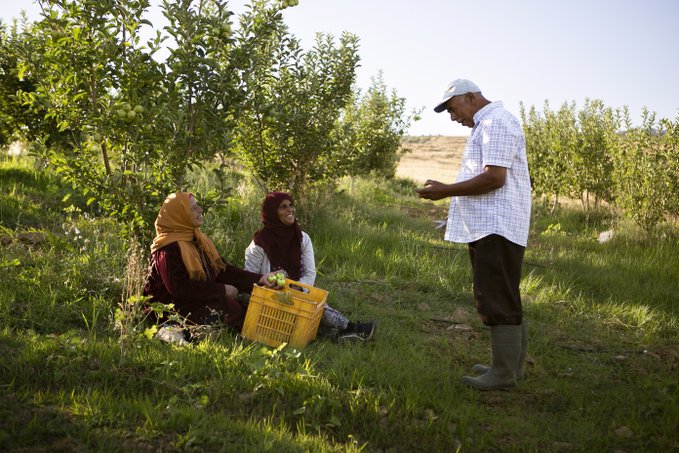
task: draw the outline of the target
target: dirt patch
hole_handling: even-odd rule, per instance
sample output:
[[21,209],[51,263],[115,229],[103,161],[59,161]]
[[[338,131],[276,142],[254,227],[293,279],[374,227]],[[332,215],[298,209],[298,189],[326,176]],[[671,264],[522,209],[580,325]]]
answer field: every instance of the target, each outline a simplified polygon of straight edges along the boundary
[[432,179],[447,183],[454,182],[461,160],[467,138],[463,136],[415,136],[411,137],[404,137],[402,141],[402,147],[412,150],[402,157],[396,171],[397,176],[410,178],[417,182],[423,182],[428,179]]

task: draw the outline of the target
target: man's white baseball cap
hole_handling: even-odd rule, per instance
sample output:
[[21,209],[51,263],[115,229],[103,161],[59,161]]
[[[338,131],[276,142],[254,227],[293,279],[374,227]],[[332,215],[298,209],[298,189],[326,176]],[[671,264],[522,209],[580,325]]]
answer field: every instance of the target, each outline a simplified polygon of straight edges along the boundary
[[474,93],[481,92],[480,88],[473,82],[467,79],[457,79],[449,83],[448,87],[444,93],[442,99],[434,109],[435,112],[439,113],[445,110],[445,105],[448,100],[455,96],[463,95],[467,93]]

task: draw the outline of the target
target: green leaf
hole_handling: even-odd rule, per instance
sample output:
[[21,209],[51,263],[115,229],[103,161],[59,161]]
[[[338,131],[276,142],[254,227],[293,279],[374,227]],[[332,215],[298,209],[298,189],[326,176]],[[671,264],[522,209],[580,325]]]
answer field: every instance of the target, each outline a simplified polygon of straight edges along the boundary
[[17,267],[21,265],[21,263],[19,259],[18,258],[12,259],[14,260],[0,262],[0,268],[11,267]]
[[144,334],[147,339],[152,339],[157,332],[158,331],[158,327],[155,325],[153,325],[145,329]]

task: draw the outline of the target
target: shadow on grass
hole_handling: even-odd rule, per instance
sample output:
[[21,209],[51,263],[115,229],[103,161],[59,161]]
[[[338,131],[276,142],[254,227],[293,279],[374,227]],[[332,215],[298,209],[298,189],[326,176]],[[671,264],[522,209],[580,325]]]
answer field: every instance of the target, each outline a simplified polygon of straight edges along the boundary
[[0,168],[0,191],[3,195],[0,202],[0,221],[3,226],[13,229],[22,226],[39,228],[46,223],[55,223],[61,214],[60,210],[61,200],[61,190],[57,188],[54,181],[35,170],[19,168]]

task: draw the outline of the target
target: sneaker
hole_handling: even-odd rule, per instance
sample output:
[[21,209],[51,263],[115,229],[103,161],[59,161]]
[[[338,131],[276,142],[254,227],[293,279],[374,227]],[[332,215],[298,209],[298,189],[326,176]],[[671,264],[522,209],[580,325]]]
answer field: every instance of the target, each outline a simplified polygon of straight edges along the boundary
[[155,336],[158,339],[165,342],[175,344],[182,346],[189,344],[186,338],[186,332],[181,327],[177,326],[162,326],[157,332]]
[[370,340],[373,336],[376,330],[378,323],[377,321],[371,321],[366,323],[356,323],[341,332],[338,338],[339,341],[347,340],[356,339],[363,341]]

